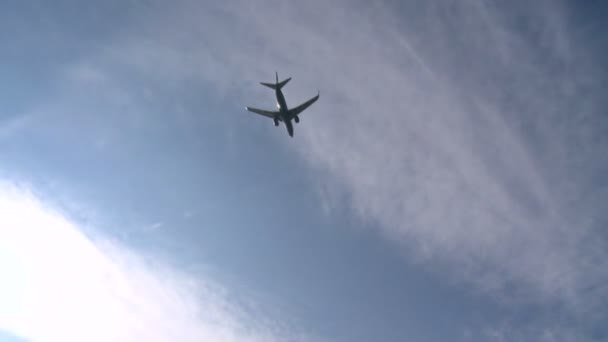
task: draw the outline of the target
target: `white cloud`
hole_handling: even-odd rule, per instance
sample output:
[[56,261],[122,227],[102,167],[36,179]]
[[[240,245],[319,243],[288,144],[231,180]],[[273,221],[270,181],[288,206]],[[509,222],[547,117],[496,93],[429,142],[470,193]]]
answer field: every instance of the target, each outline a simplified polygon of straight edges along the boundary
[[254,3],[236,2],[212,4],[187,1],[172,7],[153,7],[121,32],[111,46],[99,53],[101,63],[110,74],[113,64],[138,69],[145,79],[160,79],[164,85],[192,79],[208,81],[222,93],[230,91],[254,101],[257,95],[272,105],[271,95],[255,83],[272,78],[274,71],[295,78],[285,90],[290,105],[304,99],[320,87],[321,98],[297,126],[293,144],[311,164],[330,178],[321,187],[346,189],[359,216],[377,222],[385,237],[400,242],[409,256],[449,274],[449,278],[509,299],[560,302],[575,316],[595,318],[608,291],[607,242],[601,231],[608,218],[602,206],[608,199],[603,173],[608,166],[605,158],[608,147],[601,89],[602,76],[593,50],[575,32],[558,3],[548,1],[513,3],[497,9],[490,2],[403,2],[399,11],[369,4],[362,10],[351,3],[312,1],[289,4],[269,0]]
[[9,184],[1,183],[0,188],[0,269],[2,281],[0,287],[0,329],[30,341],[262,341],[282,339],[278,324],[263,322],[229,300],[225,289],[210,281],[182,273],[150,258],[142,258],[114,241],[99,239],[92,240],[83,234],[80,228],[41,202],[33,195]]
[[[287,5],[273,1],[214,5],[185,2],[179,6],[149,15],[150,21],[136,22],[106,57],[115,62],[133,65],[146,73],[176,80],[197,76],[231,91],[243,90],[233,84],[235,78],[250,86],[249,95],[271,96],[253,82],[272,77],[273,70],[298,80],[285,89],[292,104],[321,88],[321,99],[295,130],[301,152],[312,164],[348,190],[359,216],[379,222],[385,235],[403,243],[411,257],[453,270],[453,279],[465,280],[497,295],[527,294],[541,299],[587,304],[606,290],[597,290],[592,296],[583,289],[606,280],[606,243],[594,238],[606,216],[597,200],[607,197],[605,187],[593,188],[591,178],[607,166],[602,154],[607,144],[598,125],[601,93],[585,90],[598,82],[592,53],[581,39],[572,36],[563,11],[555,2],[512,4],[501,9],[480,1],[445,3],[421,2],[404,3],[398,15],[378,5],[360,9],[344,3],[309,2]],[[519,25],[522,16],[531,26]]]

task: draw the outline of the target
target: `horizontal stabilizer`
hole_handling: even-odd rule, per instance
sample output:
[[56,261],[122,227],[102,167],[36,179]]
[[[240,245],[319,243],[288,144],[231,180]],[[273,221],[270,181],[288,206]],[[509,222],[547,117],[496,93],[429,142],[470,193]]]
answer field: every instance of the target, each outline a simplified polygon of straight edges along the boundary
[[274,84],[272,83],[261,82],[259,83],[265,86],[277,90],[275,89],[280,89],[291,80],[291,77],[288,78],[280,82],[278,82],[278,73],[275,73],[276,77],[276,81]]
[[270,83],[260,82],[260,84],[276,90],[277,88],[280,89],[291,80],[291,77],[290,77],[281,82],[276,84]]

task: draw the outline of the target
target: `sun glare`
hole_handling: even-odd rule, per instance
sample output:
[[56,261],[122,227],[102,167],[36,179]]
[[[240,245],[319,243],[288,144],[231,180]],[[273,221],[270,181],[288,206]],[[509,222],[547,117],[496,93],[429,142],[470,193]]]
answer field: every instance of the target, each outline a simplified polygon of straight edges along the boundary
[[27,193],[0,182],[0,330],[30,341],[115,341],[230,341],[252,340],[249,334],[242,335],[247,328],[235,319],[235,313],[218,292],[212,291],[208,281],[193,279],[161,264],[144,260],[118,244],[102,240],[93,242],[80,231],[79,227]]
[[[2,274],[0,287],[0,328],[25,338],[39,339],[38,334],[44,334],[45,340],[65,339],[72,340],[91,318],[91,314],[107,317],[108,303],[104,302],[100,287],[104,273],[111,270],[110,266],[93,244],[72,224],[58,214],[53,212],[31,196],[21,193],[13,188],[2,186],[0,192],[0,270]],[[69,332],[63,328],[67,325],[71,326]],[[78,317],[88,317],[79,321]]]
[[[114,341],[133,340],[140,336],[149,334],[144,327],[136,323],[143,318],[150,322],[150,313],[145,310],[155,311],[154,305],[164,306],[164,302],[145,303],[152,297],[147,291],[151,288],[166,291],[154,276],[136,268],[132,269],[122,264],[120,252],[110,257],[89,240],[75,225],[34,198],[9,186],[0,186],[0,330],[34,341]],[[143,315],[138,313],[143,308]]]

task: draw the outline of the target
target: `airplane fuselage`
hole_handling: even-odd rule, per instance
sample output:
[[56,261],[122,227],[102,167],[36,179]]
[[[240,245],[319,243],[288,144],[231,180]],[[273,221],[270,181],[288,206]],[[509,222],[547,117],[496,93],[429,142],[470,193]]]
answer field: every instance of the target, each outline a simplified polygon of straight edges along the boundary
[[273,119],[275,126],[279,126],[279,122],[283,122],[285,125],[290,137],[293,137],[294,133],[294,128],[292,122],[299,123],[299,114],[307,108],[319,98],[319,92],[316,96],[293,108],[289,109],[286,102],[284,94],[282,92],[281,88],[290,81],[291,77],[279,82],[278,73],[275,72],[275,83],[260,82],[260,84],[275,90],[275,94],[277,102],[277,111],[271,111],[250,107],[244,107],[249,111]]
[[277,103],[278,108],[280,117],[276,119],[278,119],[284,123],[290,136],[293,137],[293,126],[285,98],[280,88],[277,88],[275,92],[276,93]]

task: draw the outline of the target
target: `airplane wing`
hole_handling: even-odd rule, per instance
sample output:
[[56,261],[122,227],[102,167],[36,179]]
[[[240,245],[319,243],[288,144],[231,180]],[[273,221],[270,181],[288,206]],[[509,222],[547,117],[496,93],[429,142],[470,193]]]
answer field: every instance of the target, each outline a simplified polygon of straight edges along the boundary
[[280,117],[278,112],[272,111],[263,110],[251,107],[246,107],[247,110],[254,113],[271,118]]
[[318,95],[312,98],[296,107],[289,109],[289,113],[292,118],[299,114],[307,108],[316,101],[317,101],[319,97],[319,93]]

